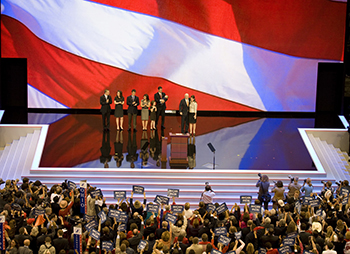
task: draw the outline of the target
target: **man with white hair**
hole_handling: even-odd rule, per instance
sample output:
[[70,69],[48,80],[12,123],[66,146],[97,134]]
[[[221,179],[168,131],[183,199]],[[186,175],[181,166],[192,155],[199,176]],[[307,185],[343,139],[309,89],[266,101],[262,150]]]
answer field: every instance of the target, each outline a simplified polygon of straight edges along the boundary
[[181,117],[181,132],[184,134],[188,132],[189,122],[188,111],[189,113],[189,103],[190,105],[189,95],[187,92],[184,96],[184,98],[180,101],[179,110]]

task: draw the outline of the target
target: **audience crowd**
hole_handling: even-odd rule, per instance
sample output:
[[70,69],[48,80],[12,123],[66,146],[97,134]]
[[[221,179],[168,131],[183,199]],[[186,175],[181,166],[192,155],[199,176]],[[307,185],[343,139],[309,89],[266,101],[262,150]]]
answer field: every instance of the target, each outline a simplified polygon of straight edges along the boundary
[[[32,182],[26,177],[21,183],[17,180],[1,181],[0,198],[0,216],[5,217],[4,229],[6,249],[5,253],[24,253],[55,254],[74,253],[73,228],[81,228],[82,253],[162,254],[241,253],[253,254],[258,253],[312,253],[316,254],[343,253],[350,254],[350,212],[348,199],[350,188],[347,180],[341,181],[335,189],[330,181],[323,183],[324,187],[320,193],[315,192],[310,178],[306,179],[302,185],[297,177],[292,177],[288,186],[283,187],[283,181],[277,181],[271,188],[268,177],[264,174],[256,184],[259,189],[258,198],[250,202],[261,210],[252,210],[248,203],[241,207],[236,204],[228,208],[222,204],[215,203],[215,193],[207,183],[198,206],[187,203],[182,207],[176,205],[176,197],[168,204],[161,204],[157,207],[155,202],[147,202],[146,192],[143,193],[143,200],[134,200],[134,193],[124,199],[117,199],[115,204],[106,205],[104,196],[96,194],[96,188],[87,184],[86,214],[82,214],[78,188],[69,188],[67,181],[48,188],[39,181]],[[120,219],[111,212],[127,215],[127,219]],[[105,242],[112,243],[112,250],[105,250]],[[103,219],[102,213],[107,216]]]

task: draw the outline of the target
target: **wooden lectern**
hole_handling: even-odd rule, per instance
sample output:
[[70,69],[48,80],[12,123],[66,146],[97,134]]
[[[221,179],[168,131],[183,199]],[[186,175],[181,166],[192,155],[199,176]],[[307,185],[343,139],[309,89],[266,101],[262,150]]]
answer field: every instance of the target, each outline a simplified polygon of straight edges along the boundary
[[187,157],[188,151],[187,153],[188,145],[188,139],[190,135],[189,134],[175,133],[169,133],[170,138],[171,142],[171,150],[169,160],[169,164],[171,168],[187,168],[188,166],[188,161]]

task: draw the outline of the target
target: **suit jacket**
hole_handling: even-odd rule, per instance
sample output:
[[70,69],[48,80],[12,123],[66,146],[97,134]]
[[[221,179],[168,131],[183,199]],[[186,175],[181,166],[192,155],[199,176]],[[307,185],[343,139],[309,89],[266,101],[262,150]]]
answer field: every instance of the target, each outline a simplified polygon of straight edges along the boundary
[[27,247],[23,246],[20,246],[18,250],[18,253],[21,254],[31,254],[34,252],[32,250]]
[[128,239],[129,245],[130,243],[130,248],[132,248],[137,254],[137,247],[139,243],[142,239],[144,231],[144,226],[142,223],[141,228],[141,232],[137,234],[138,235],[132,237]]
[[[165,109],[166,107],[166,101],[169,99],[165,98],[166,95],[163,91],[162,94],[162,98],[160,98],[160,96],[158,92],[154,95],[154,99],[156,102],[157,108],[164,106]],[[164,103],[162,104],[160,103],[160,99],[163,99],[164,101]]]
[[53,240],[53,244],[56,250],[56,253],[59,253],[61,249],[65,250],[68,250],[69,248],[69,244],[68,239],[64,238],[57,238]]
[[[183,98],[180,102],[179,108],[179,112],[182,112],[183,115],[187,115],[189,110],[189,106],[187,106],[186,100]],[[190,100],[188,99],[189,104],[190,104]]]
[[[133,114],[137,114],[137,107],[140,103],[139,102],[139,98],[135,95],[134,101],[132,98],[132,95],[131,95],[127,97],[127,105],[129,106],[127,112]],[[133,102],[136,102],[136,106],[132,105]]]
[[104,94],[100,97],[101,110],[100,108],[100,112],[103,113],[107,113],[111,111],[111,109],[110,105],[112,102],[112,98],[109,94],[107,97],[109,101],[108,102],[107,104],[107,100]]

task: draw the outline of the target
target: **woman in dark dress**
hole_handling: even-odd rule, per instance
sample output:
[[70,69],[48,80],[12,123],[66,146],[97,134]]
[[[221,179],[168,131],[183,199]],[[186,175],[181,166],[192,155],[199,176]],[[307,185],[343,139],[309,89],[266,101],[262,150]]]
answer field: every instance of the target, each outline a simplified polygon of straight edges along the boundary
[[155,130],[156,129],[155,125],[156,117],[157,112],[156,101],[153,100],[151,103],[151,107],[150,112],[151,110],[150,117],[151,123],[150,128],[151,130]]
[[116,118],[116,122],[117,130],[123,130],[123,114],[124,96],[123,98],[122,93],[119,89],[116,94],[116,96],[114,100],[115,106],[115,112],[114,114]]
[[190,98],[191,101],[189,107],[189,129],[190,135],[196,136],[195,135],[196,127],[197,113],[197,109],[198,105],[195,99],[195,97],[193,94]]

